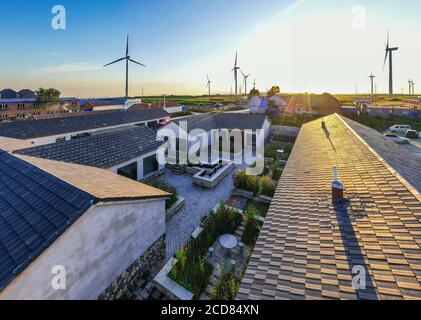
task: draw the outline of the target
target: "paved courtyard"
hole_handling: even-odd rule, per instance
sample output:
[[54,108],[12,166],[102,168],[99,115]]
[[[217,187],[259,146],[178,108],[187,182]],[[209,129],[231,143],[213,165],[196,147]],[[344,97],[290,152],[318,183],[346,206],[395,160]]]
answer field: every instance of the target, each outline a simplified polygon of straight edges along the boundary
[[229,198],[233,184],[232,175],[242,167],[236,166],[232,172],[214,189],[206,189],[193,185],[192,180],[192,175],[186,174],[180,176],[169,171],[163,174],[160,178],[175,186],[180,196],[186,198],[185,206],[167,223],[166,228],[167,250],[166,258],[169,259],[176,251],[188,238],[191,234],[200,224],[201,217],[208,214],[220,201],[225,201]]

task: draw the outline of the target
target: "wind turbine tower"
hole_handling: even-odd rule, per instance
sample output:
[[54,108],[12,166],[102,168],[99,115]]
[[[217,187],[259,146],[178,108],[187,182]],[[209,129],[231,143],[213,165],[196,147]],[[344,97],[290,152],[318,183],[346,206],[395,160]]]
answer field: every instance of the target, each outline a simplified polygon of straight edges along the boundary
[[374,79],[376,76],[371,73],[371,75],[369,76],[371,83],[371,96],[375,95],[374,94]]
[[244,90],[245,94],[249,93],[247,91],[247,81],[248,77],[252,74],[245,75],[240,69],[240,71],[244,79]]
[[125,98],[127,101],[129,94],[129,83],[128,85],[129,79],[129,75],[128,77],[129,71],[129,61],[133,63],[137,64],[141,66],[146,67],[145,65],[134,60],[129,56],[129,36],[127,35],[126,49],[126,53],[125,57],[118,59],[112,62],[105,65],[103,66],[106,67],[115,63],[125,60],[126,64],[126,73],[125,92]]
[[385,53],[386,51],[385,56],[383,68],[384,69],[388,56],[389,58],[389,95],[392,96],[393,96],[393,53],[394,51],[398,51],[399,48],[397,47],[390,47],[390,43],[389,32],[388,33],[386,46]]
[[207,76],[207,83],[206,88],[208,88],[208,94],[210,97],[211,93],[211,82],[208,75]]
[[234,73],[235,89],[235,94],[237,97],[238,93],[238,70],[241,68],[237,65],[238,61],[238,54],[236,51],[235,62],[234,66],[232,70]]

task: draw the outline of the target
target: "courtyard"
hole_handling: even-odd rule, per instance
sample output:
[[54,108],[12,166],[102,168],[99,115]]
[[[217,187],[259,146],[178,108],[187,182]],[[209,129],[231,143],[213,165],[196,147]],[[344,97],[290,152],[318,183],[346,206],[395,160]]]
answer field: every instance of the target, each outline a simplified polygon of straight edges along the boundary
[[167,170],[160,178],[163,180],[176,187],[179,195],[185,198],[185,206],[168,221],[166,228],[166,239],[167,243],[166,260],[170,259],[181,245],[186,242],[192,233],[200,224],[201,218],[209,213],[216,205],[222,201],[226,201],[230,196],[233,185],[233,174],[238,170],[245,166],[236,165],[233,171],[228,174],[214,189],[208,189],[197,186],[192,183],[192,174],[185,174],[179,175]]

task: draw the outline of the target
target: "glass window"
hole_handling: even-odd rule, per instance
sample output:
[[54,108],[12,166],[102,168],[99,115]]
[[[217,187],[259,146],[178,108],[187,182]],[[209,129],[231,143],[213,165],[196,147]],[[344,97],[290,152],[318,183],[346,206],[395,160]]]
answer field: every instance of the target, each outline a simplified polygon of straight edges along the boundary
[[118,174],[123,176],[134,180],[138,180],[137,173],[137,162],[134,162],[117,170],[117,172]]
[[143,176],[145,177],[157,171],[158,171],[159,166],[157,161],[156,159],[156,155],[153,155],[143,159]]

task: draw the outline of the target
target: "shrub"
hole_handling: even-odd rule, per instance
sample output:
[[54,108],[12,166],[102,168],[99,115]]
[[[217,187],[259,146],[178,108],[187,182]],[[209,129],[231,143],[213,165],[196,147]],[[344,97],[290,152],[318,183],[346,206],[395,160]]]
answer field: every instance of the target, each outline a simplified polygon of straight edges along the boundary
[[245,226],[242,240],[245,244],[251,248],[255,246],[254,245],[256,241],[259,234],[260,228],[260,224],[258,220],[253,217],[259,215],[259,213],[255,207],[251,206],[246,209],[246,210],[244,214]]
[[260,178],[261,188],[261,194],[269,197],[273,197],[274,196],[277,185],[277,183],[268,177],[267,176],[263,176],[265,177]]
[[272,174],[272,180],[277,181],[279,181],[282,175],[283,171],[283,169],[281,168],[274,168]]
[[234,300],[239,289],[240,283],[240,279],[236,275],[232,267],[224,270],[222,275],[216,286],[211,289],[210,298],[212,300]]
[[183,246],[177,251],[176,256],[178,262],[169,273],[169,277],[193,293],[197,298],[205,287],[212,272],[212,266],[205,258],[208,249],[216,240],[220,234],[229,233],[233,233],[241,221],[241,215],[223,204],[221,204],[217,211],[209,215],[208,219],[204,223],[203,230],[197,238],[190,241],[187,246]]
[[240,170],[235,174],[234,179],[234,185],[239,189],[241,189],[252,192],[255,194],[257,194],[259,190],[259,177],[251,175],[247,175],[246,171],[244,170]]
[[166,200],[166,209],[170,208],[178,199],[178,193],[176,187],[170,184],[163,180],[159,179],[151,179],[144,182],[149,185],[169,193],[171,194],[169,199]]

